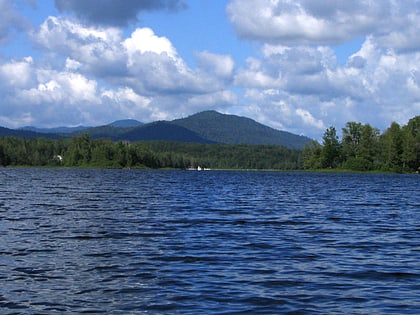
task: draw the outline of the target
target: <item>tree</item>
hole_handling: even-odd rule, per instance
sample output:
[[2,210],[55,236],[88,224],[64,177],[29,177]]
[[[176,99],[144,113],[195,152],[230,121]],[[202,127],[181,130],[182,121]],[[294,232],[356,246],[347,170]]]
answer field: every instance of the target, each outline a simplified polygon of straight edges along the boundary
[[342,129],[343,136],[342,137],[342,149],[343,155],[345,159],[352,157],[358,157],[359,151],[359,145],[362,137],[362,133],[363,127],[361,123],[353,122],[347,122],[346,127]]
[[420,116],[417,116],[409,120],[408,124],[402,128],[403,138],[403,143],[402,154],[401,158],[403,163],[403,166],[415,171],[420,171]]
[[382,162],[385,169],[396,171],[402,171],[402,162],[401,157],[403,150],[403,135],[399,124],[393,122],[389,128],[384,132],[381,138],[381,152]]
[[323,168],[334,168],[338,165],[339,161],[340,151],[340,144],[336,133],[336,129],[332,126],[329,128],[327,128],[323,136],[323,146],[321,154],[321,164]]
[[91,157],[90,164],[96,167],[112,167],[114,163],[113,161],[114,157],[113,142],[111,141],[101,140],[97,140],[92,143],[91,150]]
[[64,163],[68,166],[78,166],[82,165],[87,166],[91,159],[91,145],[90,138],[88,134],[84,134],[84,135],[72,138],[71,144],[70,144],[65,155],[66,158]]
[[361,126],[360,138],[356,150],[356,155],[353,157],[348,157],[345,164],[346,168],[354,170],[362,171],[366,171],[371,170],[375,168],[375,163],[377,164],[379,148],[379,130],[370,126],[369,124],[364,124],[366,125]]
[[322,167],[321,158],[322,150],[322,146],[316,141],[312,141],[311,144],[306,144],[302,152],[303,168],[306,169],[319,169]]
[[3,166],[7,166],[10,162],[8,157],[5,151],[3,144],[0,143],[0,165]]

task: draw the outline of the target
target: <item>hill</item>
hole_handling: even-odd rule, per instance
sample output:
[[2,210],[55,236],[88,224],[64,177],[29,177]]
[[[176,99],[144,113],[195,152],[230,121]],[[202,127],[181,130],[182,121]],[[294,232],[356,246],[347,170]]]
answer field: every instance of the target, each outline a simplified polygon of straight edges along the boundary
[[119,128],[127,128],[138,127],[143,125],[143,123],[134,119],[126,119],[122,120],[117,120],[107,125],[109,126]]
[[26,126],[19,129],[18,130],[30,131],[38,133],[62,134],[68,134],[84,130],[90,128],[90,127],[81,126],[73,127],[65,127],[45,128],[39,128],[31,126]]
[[0,127],[0,137],[12,137],[28,139],[42,138],[51,139],[58,139],[62,138],[59,134],[55,134],[43,133],[27,130],[19,130]]
[[179,142],[202,143],[213,143],[208,140],[201,137],[194,132],[183,127],[172,124],[166,121],[158,121],[141,126],[130,130],[122,134],[117,137],[118,140],[139,141],[170,141]]
[[108,125],[102,125],[104,126],[93,127],[74,132],[70,135],[71,137],[75,136],[79,136],[84,134],[88,134],[91,138],[96,138],[117,139],[120,135],[127,131],[131,129],[132,128],[123,128],[115,127]]
[[287,132],[274,129],[259,123],[249,118],[232,115],[221,114],[215,111],[205,111],[190,116],[186,118],[174,120],[172,123],[183,127],[195,132],[201,137],[217,143],[234,144],[262,144],[279,145],[296,149],[302,149],[306,143],[311,142],[311,139],[306,137],[297,135]]
[[[103,138],[115,140],[138,141],[174,141],[179,142],[202,143],[273,145],[283,146],[292,149],[302,149],[306,143],[313,141],[306,137],[274,129],[257,122],[249,118],[233,115],[228,115],[213,111],[205,111],[190,116],[186,118],[169,121],[161,121],[144,124],[136,120],[129,119],[116,121],[107,125],[95,127],[64,127],[49,129],[39,129],[30,126],[31,130],[16,130],[4,128],[0,128],[0,136],[11,136],[25,138],[34,138],[41,137],[53,139],[78,136],[87,133],[93,138]],[[57,131],[52,134],[52,130]]]
[[[93,127],[80,126],[74,127],[66,127],[44,128],[39,128],[32,126],[26,126],[17,130],[22,130],[35,132],[40,133],[70,134],[81,134],[85,132],[94,135],[101,135],[112,136],[115,132],[120,133],[120,132],[112,128],[132,128],[137,127],[143,125],[143,123],[134,119],[126,119],[122,120],[117,120],[113,122],[103,126]],[[106,127],[112,127],[108,131]]]
[[93,138],[106,138],[115,140],[119,139],[121,135],[137,127],[144,125],[142,122],[132,119],[127,119],[123,120],[118,120],[106,125],[99,126],[86,128],[79,130],[74,131],[71,136],[76,136],[84,134],[89,134]]

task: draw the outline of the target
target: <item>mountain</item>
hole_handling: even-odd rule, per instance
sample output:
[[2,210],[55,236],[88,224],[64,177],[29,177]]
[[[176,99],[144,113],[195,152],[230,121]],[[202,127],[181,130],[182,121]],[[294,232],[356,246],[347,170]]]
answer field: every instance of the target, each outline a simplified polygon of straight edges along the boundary
[[39,128],[31,126],[26,126],[19,129],[20,130],[31,131],[39,133],[64,134],[68,134],[84,130],[90,128],[90,127],[83,126],[71,127],[65,127],[45,128]]
[[117,120],[107,125],[109,126],[119,128],[127,128],[138,127],[143,125],[143,123],[134,119],[127,119],[123,120]]
[[102,125],[104,126],[92,127],[74,132],[70,134],[71,137],[75,136],[79,136],[84,134],[88,134],[91,138],[97,138],[116,139],[120,135],[131,129],[132,128],[124,128],[114,127],[110,125]]
[[100,126],[87,128],[73,132],[71,136],[76,136],[81,135],[87,133],[93,138],[106,138],[115,140],[119,139],[120,135],[125,133],[130,130],[140,126],[145,125],[141,122],[133,119],[127,119],[123,120],[118,120],[113,122],[109,124]]
[[19,130],[0,127],[0,137],[13,137],[29,139],[39,138],[54,139],[58,139],[63,138],[58,134],[49,134],[43,133],[27,130]]
[[[89,127],[84,126],[70,127],[66,127],[44,128],[39,128],[31,126],[26,126],[19,129],[19,130],[31,131],[39,133],[50,133],[65,134],[69,134],[73,133],[80,134],[88,129],[97,128],[99,127]],[[130,128],[137,127],[143,125],[143,123],[134,119],[126,119],[122,120],[117,120],[105,126],[108,126],[118,128]],[[99,126],[103,129],[104,126]]]
[[[202,143],[241,144],[257,144],[276,145],[283,146],[294,149],[302,149],[304,145],[313,141],[306,137],[297,135],[287,132],[274,129],[259,123],[249,118],[233,115],[228,115],[213,111],[204,111],[185,118],[168,121],[160,121],[144,124],[136,120],[131,119],[123,120],[118,120],[107,125],[95,127],[85,127],[42,129],[31,127],[26,127],[31,130],[16,130],[4,128],[0,128],[0,136],[11,136],[27,138],[35,138],[40,137],[57,139],[58,138],[78,136],[87,133],[93,138],[103,138],[115,140],[140,141],[168,141]],[[52,134],[52,130],[57,131]]]
[[194,132],[203,138],[217,143],[234,144],[260,144],[279,145],[297,149],[303,149],[304,145],[313,141],[306,137],[297,135],[287,132],[274,129],[259,123],[249,118],[233,115],[222,114],[215,111],[204,111],[182,119],[173,120],[172,123],[190,130]]
[[180,142],[203,143],[211,143],[213,142],[201,137],[194,132],[188,129],[181,126],[176,125],[166,121],[160,121],[147,124],[140,127],[134,128],[122,134],[117,137],[118,140],[139,141],[169,141]]

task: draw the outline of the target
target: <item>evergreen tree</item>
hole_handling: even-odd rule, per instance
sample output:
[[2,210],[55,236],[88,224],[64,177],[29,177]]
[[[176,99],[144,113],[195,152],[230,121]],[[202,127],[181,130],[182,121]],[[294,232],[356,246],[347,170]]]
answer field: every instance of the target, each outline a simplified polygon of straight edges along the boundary
[[323,147],[321,153],[321,164],[323,168],[336,168],[339,162],[340,150],[340,144],[336,133],[336,129],[332,126],[326,129],[323,138]]
[[1,142],[0,145],[0,165],[3,166],[7,166],[9,164],[9,160],[4,148],[3,144]]
[[91,147],[90,138],[88,134],[84,134],[84,135],[72,138],[71,143],[66,153],[66,157],[65,164],[68,166],[88,166],[91,159]]
[[306,144],[302,152],[303,168],[306,169],[318,169],[322,168],[321,158],[322,150],[322,146],[316,141],[314,141],[310,144]]
[[398,171],[402,171],[402,162],[401,157],[403,150],[403,135],[399,124],[393,122],[389,128],[384,132],[381,138],[381,155],[383,168],[387,170]]
[[403,150],[401,158],[403,163],[403,166],[415,171],[420,171],[420,116],[417,116],[411,119],[410,119],[407,125],[403,127],[402,131],[403,135],[403,146],[402,150]]

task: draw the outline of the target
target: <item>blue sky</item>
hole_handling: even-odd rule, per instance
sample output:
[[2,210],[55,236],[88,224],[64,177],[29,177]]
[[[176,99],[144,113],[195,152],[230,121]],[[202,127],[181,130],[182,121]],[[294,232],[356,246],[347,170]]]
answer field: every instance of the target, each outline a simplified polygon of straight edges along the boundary
[[368,123],[383,130],[394,121],[403,124],[420,113],[420,40],[420,0],[349,1],[331,0],[215,0],[124,0],[0,0],[0,126],[15,128],[28,125],[44,127],[106,124],[117,119],[132,118],[145,122],[164,119],[171,120],[206,110],[217,110],[223,113],[245,116],[275,128],[320,139],[326,128],[332,125],[340,130],[349,121]]

